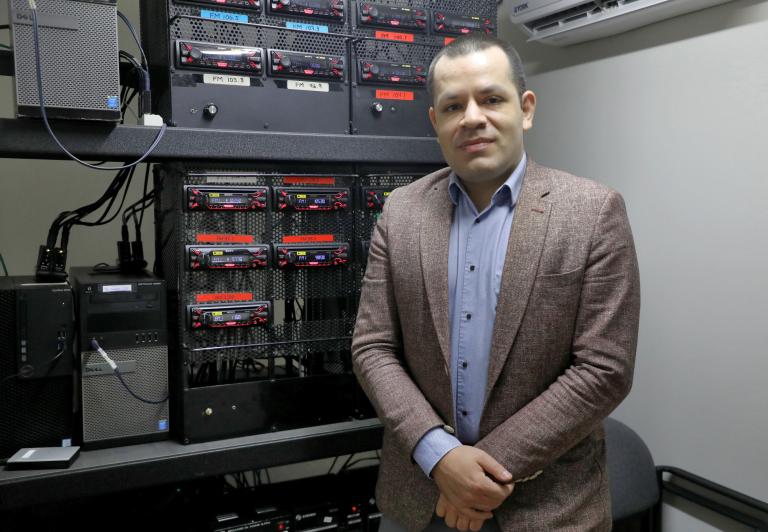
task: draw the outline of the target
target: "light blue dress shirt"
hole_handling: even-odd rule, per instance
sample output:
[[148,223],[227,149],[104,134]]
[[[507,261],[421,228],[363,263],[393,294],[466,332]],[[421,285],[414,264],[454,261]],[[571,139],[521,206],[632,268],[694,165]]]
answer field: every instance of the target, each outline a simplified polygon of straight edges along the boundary
[[414,449],[413,458],[427,475],[431,475],[432,469],[450,450],[463,444],[474,445],[479,439],[479,428],[487,382],[489,358],[502,272],[516,203],[519,196],[527,163],[526,154],[508,179],[494,194],[488,207],[479,214],[461,182],[453,172],[449,178],[449,193],[455,208],[450,232],[448,277],[451,354],[451,376],[456,435],[451,435],[442,428],[436,428],[426,433]]

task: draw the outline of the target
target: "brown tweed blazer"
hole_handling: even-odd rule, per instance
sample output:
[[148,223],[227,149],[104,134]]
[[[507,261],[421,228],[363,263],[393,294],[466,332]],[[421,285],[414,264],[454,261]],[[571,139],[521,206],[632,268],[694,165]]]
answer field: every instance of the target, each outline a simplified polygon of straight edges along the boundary
[[[487,452],[520,479],[544,470],[535,480],[517,484],[512,495],[494,513],[502,531],[610,530],[611,522],[602,421],[630,391],[635,356],[640,300],[637,260],[623,200],[617,192],[594,182],[532,163],[528,164],[509,240],[499,296],[479,442],[475,446]],[[354,371],[385,426],[376,500],[383,512],[410,530],[421,530],[430,522],[438,496],[437,487],[410,458],[415,446],[428,430],[445,424],[454,425],[449,365],[448,248],[453,205],[448,194],[449,168],[431,174],[391,193],[373,237],[352,346]]]

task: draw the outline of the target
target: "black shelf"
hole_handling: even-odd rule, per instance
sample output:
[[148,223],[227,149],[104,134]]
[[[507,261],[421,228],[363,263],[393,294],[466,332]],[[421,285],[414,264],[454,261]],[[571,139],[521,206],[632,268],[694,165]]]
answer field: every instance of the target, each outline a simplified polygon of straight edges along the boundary
[[[436,140],[431,138],[366,136],[360,135],[301,134],[274,132],[256,132],[168,127],[163,139],[149,158],[148,163],[169,160],[203,160],[241,162],[258,161],[317,161],[347,163],[442,164],[443,158]],[[51,125],[63,144],[76,155],[87,160],[131,161],[137,159],[151,144],[159,129],[152,127],[90,123],[56,122]],[[41,121],[30,119],[7,119],[0,119],[0,157],[40,159],[68,159],[50,138]]]
[[15,471],[0,470],[0,512],[8,510],[159,485],[231,473],[372,450],[380,448],[382,427],[376,418],[188,445],[167,441],[82,452],[70,469]]

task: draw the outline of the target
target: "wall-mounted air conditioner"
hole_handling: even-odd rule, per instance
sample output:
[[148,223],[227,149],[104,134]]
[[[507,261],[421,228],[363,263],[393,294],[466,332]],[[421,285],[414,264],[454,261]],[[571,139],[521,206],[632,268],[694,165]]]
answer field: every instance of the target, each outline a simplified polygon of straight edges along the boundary
[[560,46],[568,45],[609,36],[665,19],[730,1],[731,0],[594,0],[590,1],[578,0],[506,0],[512,22],[520,26],[529,37],[529,40]]

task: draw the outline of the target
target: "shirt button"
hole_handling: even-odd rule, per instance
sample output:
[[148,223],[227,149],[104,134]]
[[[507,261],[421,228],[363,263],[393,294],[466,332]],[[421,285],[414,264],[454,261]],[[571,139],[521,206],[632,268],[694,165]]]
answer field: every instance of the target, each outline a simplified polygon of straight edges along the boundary
[[468,320],[471,320],[472,315],[469,312],[466,316],[467,321]]
[[473,265],[471,265],[469,269],[471,270],[469,271],[473,271],[475,270],[475,266]]
[[467,416],[468,414],[469,413],[465,410],[461,410],[463,411],[461,412],[463,416]]
[[465,360],[462,364],[462,367],[466,369],[468,366],[468,364]]

